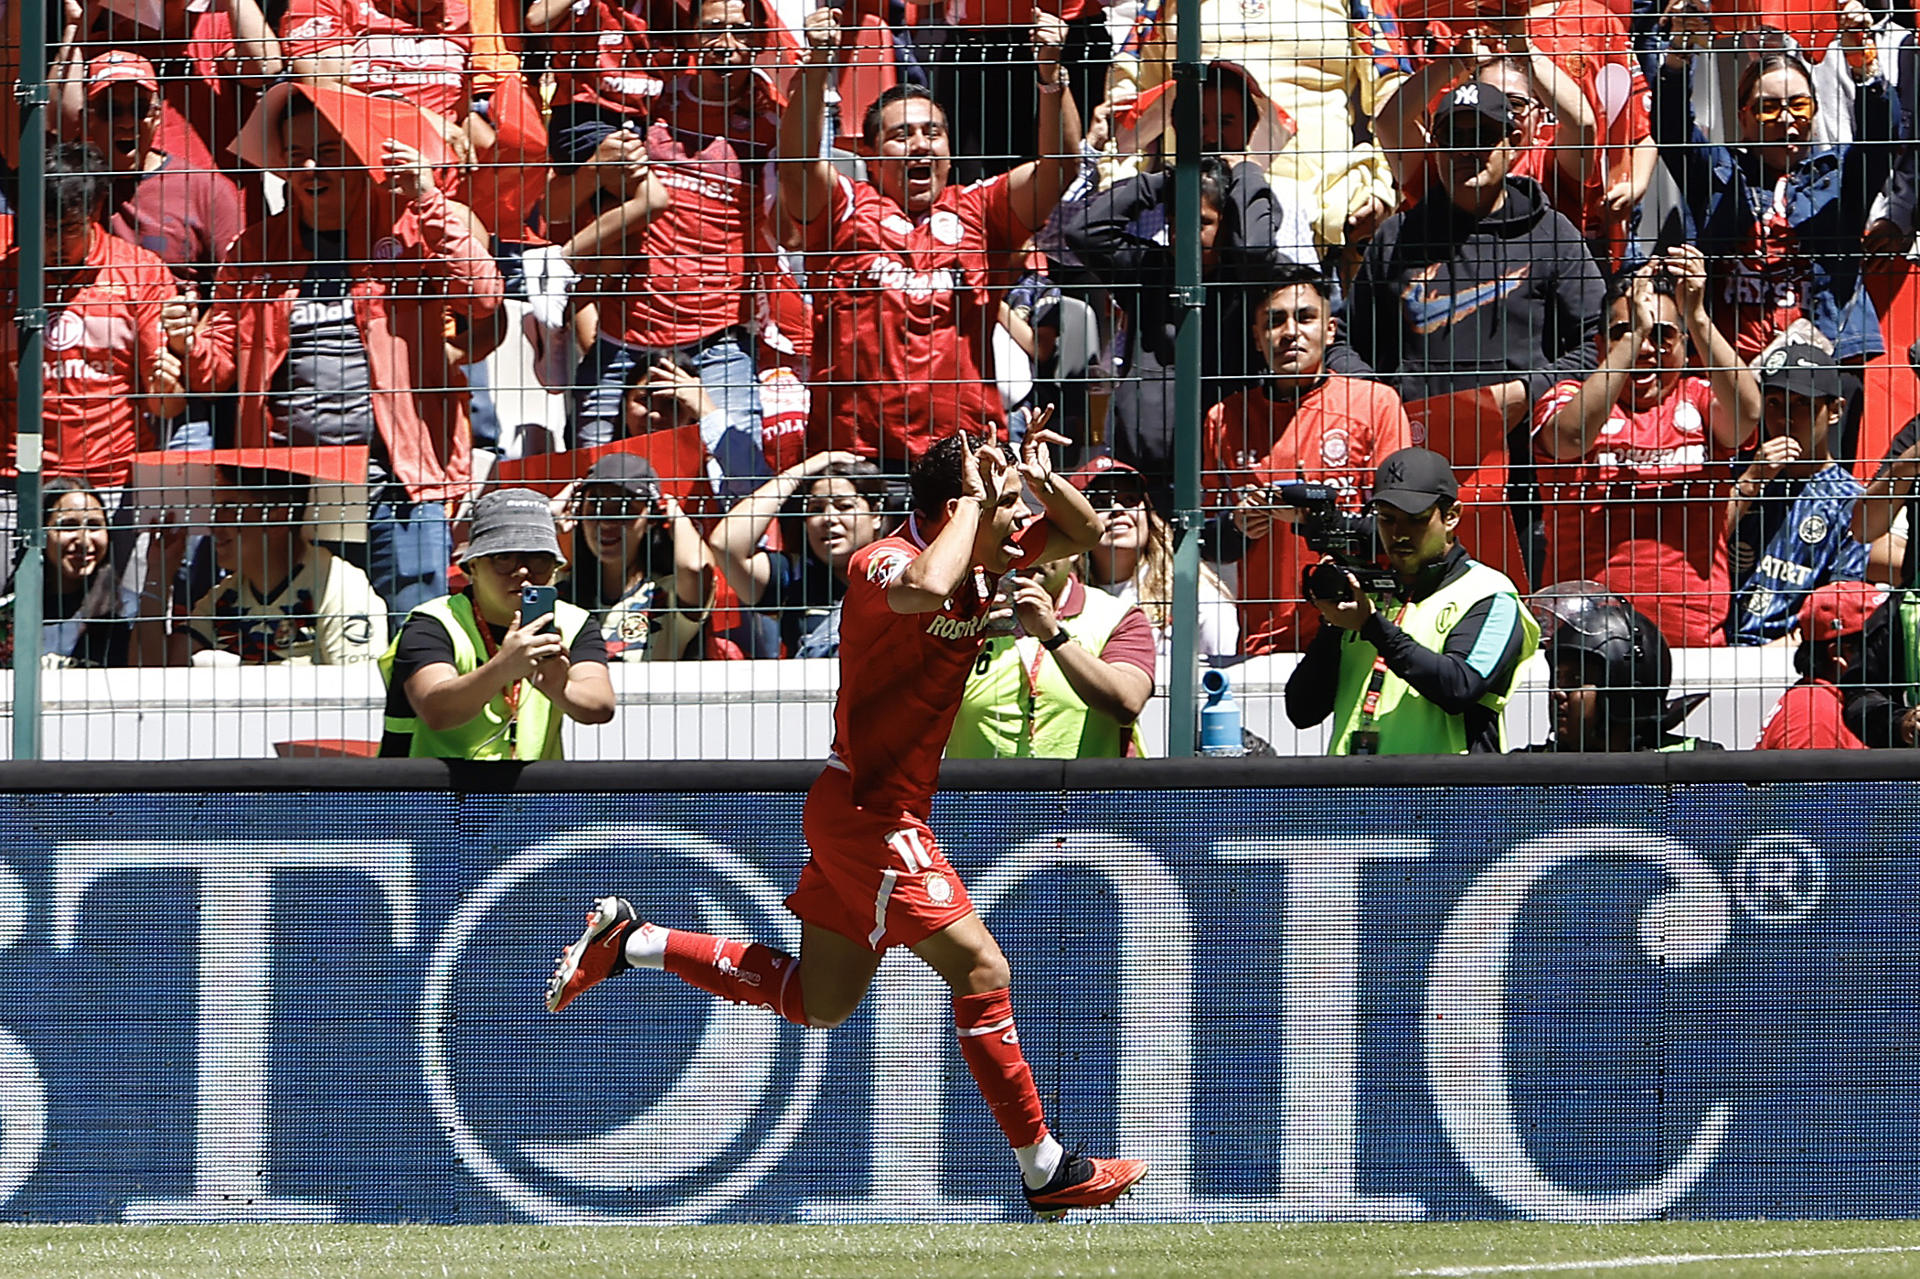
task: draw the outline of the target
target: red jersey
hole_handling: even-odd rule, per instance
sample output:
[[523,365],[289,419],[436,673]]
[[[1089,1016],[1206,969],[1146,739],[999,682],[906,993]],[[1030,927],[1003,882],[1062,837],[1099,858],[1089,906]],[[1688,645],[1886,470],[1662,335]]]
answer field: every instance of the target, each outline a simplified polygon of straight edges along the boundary
[[1648,615],[1672,645],[1688,647],[1721,645],[1730,592],[1724,516],[1732,452],[1717,444],[1710,427],[1714,395],[1706,378],[1686,375],[1661,405],[1633,414],[1616,402],[1587,456],[1575,462],[1553,461],[1539,445],[1539,431],[1554,413],[1571,401],[1581,384],[1575,381],[1558,382],[1535,407],[1536,461],[1547,536],[1547,583],[1595,579]]
[[[84,282],[63,306],[51,310],[44,340],[44,469],[49,474],[80,475],[99,487],[125,484],[135,452],[160,446],[138,397],[145,393],[148,373],[164,344],[160,326],[160,308],[177,294],[176,282],[165,263],[158,256],[99,230],[80,277]],[[17,325],[0,325],[0,458],[0,474],[15,476],[19,354]],[[18,249],[13,248],[0,261],[0,294],[10,315],[17,306]],[[50,280],[65,284],[60,272],[49,271]]]
[[1868,749],[1844,722],[1842,690],[1828,682],[1810,678],[1787,690],[1770,714],[1755,749],[1764,750],[1811,749]]
[[584,13],[567,12],[547,33],[555,85],[553,104],[587,104],[632,116],[645,116],[664,91],[663,57],[654,49],[646,19],[609,0],[591,0]]
[[[961,702],[969,672],[987,638],[984,630],[996,582],[977,566],[938,611],[919,614],[895,613],[886,594],[927,545],[912,517],[899,532],[862,548],[849,562],[847,590],[841,605],[840,686],[835,709],[835,735],[830,764],[850,772],[853,802],[863,809],[895,811],[927,820],[944,750]],[[1050,525],[1036,519],[1018,533],[1021,568],[1034,563],[1043,550]]]
[[474,42],[469,13],[462,0],[442,0],[437,16],[421,11],[425,23],[389,13],[366,0],[291,0],[279,24],[283,53],[289,58],[311,58],[330,50],[348,49],[350,61],[350,87],[364,93],[404,98],[427,110],[456,121],[463,117],[468,96],[467,75]]
[[222,173],[185,164],[169,154],[159,168],[117,180],[114,189],[118,203],[110,207],[109,229],[118,237],[160,256],[183,285],[199,285],[210,295],[214,271],[245,226],[242,196],[236,184]]
[[1029,234],[1012,209],[1006,174],[968,187],[947,187],[926,215],[915,221],[879,190],[836,174],[826,210],[814,222],[798,226],[815,301],[815,367],[811,449],[852,450],[898,467],[956,429],[1003,421],[1004,408],[994,378],[991,342],[1001,294],[1014,279],[1012,259]]
[[155,66],[163,107],[153,146],[193,168],[237,168],[228,147],[237,137],[268,82],[246,77],[246,65],[236,52],[227,6],[215,4],[198,14],[174,3],[156,7],[168,27],[163,33],[144,26],[128,16],[89,4],[95,12],[86,42],[89,55],[114,48],[138,52]]
[[1792,322],[1803,317],[1801,302],[1808,290],[1808,260],[1801,255],[1797,232],[1788,220],[1787,197],[1788,175],[1783,175],[1775,183],[1767,209],[1755,222],[1744,253],[1728,261],[1717,264],[1718,288],[1710,287],[1709,298],[1716,326],[1725,334],[1745,361],[1751,361]]
[[634,346],[665,347],[689,344],[754,318],[750,313],[754,260],[764,249],[761,211],[762,169],[772,154],[779,120],[765,100],[743,110],[701,100],[693,91],[693,77],[681,76],[662,101],[645,137],[650,164],[672,195],[672,206],[647,222],[633,273],[607,291],[602,302],[603,330],[612,339]]
[[1536,138],[1550,160],[1542,181],[1552,204],[1590,238],[1606,229],[1601,199],[1607,187],[1627,173],[1623,163],[1634,147],[1651,136],[1650,95],[1632,48],[1626,23],[1606,6],[1586,0],[1562,0],[1550,12],[1527,18],[1527,38],[1579,83],[1595,119],[1600,149],[1583,185],[1565,180],[1550,159],[1558,122],[1548,122]]
[[[1326,377],[1298,400],[1269,398],[1267,382],[1236,393],[1208,411],[1204,427],[1203,460],[1209,505],[1223,509],[1237,503],[1240,489],[1306,480],[1335,487],[1343,508],[1358,513],[1378,461],[1413,442],[1409,421],[1396,391],[1370,380],[1335,375]],[[1292,526],[1276,523],[1267,537],[1252,542],[1240,565],[1239,596],[1246,653],[1299,652],[1311,634],[1310,620],[1318,614],[1300,595],[1303,567],[1316,560]]]

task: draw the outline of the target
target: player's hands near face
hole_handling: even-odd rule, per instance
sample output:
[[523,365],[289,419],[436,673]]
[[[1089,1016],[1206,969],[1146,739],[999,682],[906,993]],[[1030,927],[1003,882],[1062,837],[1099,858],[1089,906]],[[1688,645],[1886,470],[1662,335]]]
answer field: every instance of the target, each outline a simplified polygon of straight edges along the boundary
[[520,614],[516,611],[513,622],[508,629],[494,660],[499,663],[500,672],[509,684],[533,677],[543,663],[558,657],[565,660],[565,646],[559,635],[551,629],[553,619],[551,614],[540,617],[523,627],[520,622]]
[[[998,450],[989,444],[976,449],[961,449],[961,498],[974,498],[984,508],[998,492],[998,469],[1004,469],[1004,460],[999,458]],[[999,467],[989,476],[988,456],[999,462]]]
[[809,63],[816,66],[828,66],[832,64],[842,44],[842,10],[836,7],[816,8],[806,16],[803,29],[807,47]]
[[1026,633],[1044,642],[1053,638],[1061,628],[1054,599],[1038,580],[1026,574],[1018,574],[1013,579],[1016,586],[1011,598],[1017,618]]
[[1748,476],[1764,482],[1777,476],[1785,466],[1800,459],[1803,454],[1799,443],[1792,435],[1782,434],[1767,439],[1759,447],[1747,470]]
[[1036,7],[1031,12],[1032,28],[1030,37],[1035,56],[1037,77],[1041,84],[1054,83],[1058,76],[1068,31],[1065,21]]
[[1040,409],[1030,420],[1022,440],[1018,470],[1022,478],[1038,492],[1046,492],[1053,473],[1050,445],[1064,446],[1071,442],[1063,435],[1048,428],[1055,412],[1055,406],[1050,404]]

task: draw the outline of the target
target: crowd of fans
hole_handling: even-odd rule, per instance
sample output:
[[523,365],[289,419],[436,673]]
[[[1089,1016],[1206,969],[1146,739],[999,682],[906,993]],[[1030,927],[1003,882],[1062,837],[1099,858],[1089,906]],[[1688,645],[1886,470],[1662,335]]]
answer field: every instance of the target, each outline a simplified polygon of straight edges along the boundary
[[[1920,222],[1920,72],[1911,11],[1855,0],[1795,8],[1786,29],[1704,0],[1405,0],[1201,5],[1199,224],[1174,222],[1174,0],[787,6],[753,0],[65,0],[51,50],[44,228],[9,228],[0,291],[16,298],[23,234],[39,234],[46,267],[43,656],[74,665],[390,661],[410,612],[471,582],[471,508],[490,489],[534,488],[551,501],[559,597],[589,614],[610,662],[833,655],[849,560],[906,516],[909,464],[961,429],[1017,444],[1043,410],[1070,441],[1056,460],[1107,519],[1101,546],[1034,583],[1003,583],[1007,607],[1044,629],[1097,590],[1127,606],[1123,648],[1171,675],[1177,334],[1200,324],[1203,563],[1196,649],[1206,659],[1305,651],[1319,623],[1300,578],[1317,559],[1286,486],[1315,483],[1357,515],[1381,458],[1415,444],[1444,454],[1460,478],[1460,542],[1527,591],[1597,582],[1676,648],[1806,641],[1806,603],[1830,582],[1879,582],[1894,615],[1920,567],[1920,417],[1901,426],[1876,372],[1914,360],[1895,299]],[[0,326],[0,523],[16,529],[18,322]],[[0,163],[18,172],[18,104],[0,105]],[[1198,240],[1202,294],[1177,289],[1176,255]],[[0,81],[18,68],[20,6],[8,10]]]

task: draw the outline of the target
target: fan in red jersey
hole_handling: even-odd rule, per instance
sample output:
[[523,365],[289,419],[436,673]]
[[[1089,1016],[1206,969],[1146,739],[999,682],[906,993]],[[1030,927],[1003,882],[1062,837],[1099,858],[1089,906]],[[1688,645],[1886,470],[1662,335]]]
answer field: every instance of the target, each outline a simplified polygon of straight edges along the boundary
[[[557,1012],[593,984],[632,967],[660,968],[727,1000],[764,1007],[801,1026],[835,1027],[857,1010],[887,949],[907,946],[950,986],[960,1052],[1021,1165],[1026,1202],[1042,1216],[1110,1204],[1146,1173],[1144,1161],[1071,1156],[1051,1134],[1013,1023],[1009,966],[927,823],[942,754],[971,668],[982,648],[996,578],[1010,568],[1057,560],[1090,549],[1102,536],[1102,520],[1075,487],[1052,474],[1047,446],[1067,441],[1045,427],[1051,413],[1044,410],[1025,438],[1017,466],[964,432],[950,435],[925,452],[911,472],[913,512],[903,529],[860,550],[850,563],[841,627],[841,681],[833,753],[807,798],[802,825],[812,854],[786,904],[803,923],[803,946],[798,959],[768,947],[641,923],[626,900],[608,895],[595,901],[583,936],[563,953],[547,989],[548,1007]],[[1042,509],[1037,519],[1023,517],[1022,482]]]
[[779,136],[779,206],[792,246],[802,250],[817,308],[810,450],[851,450],[896,473],[933,442],[970,424],[1001,422],[1003,414],[990,343],[1003,290],[1016,279],[1025,240],[1042,226],[1077,173],[1081,131],[1077,111],[1060,75],[1065,23],[1034,9],[1032,40],[1040,86],[1036,149],[1040,159],[964,189],[948,185],[953,162],[946,116],[924,87],[903,83],[879,95],[861,122],[870,181],[856,184],[837,174],[820,153],[825,87],[841,46],[840,9],[818,9],[807,16],[806,53]]

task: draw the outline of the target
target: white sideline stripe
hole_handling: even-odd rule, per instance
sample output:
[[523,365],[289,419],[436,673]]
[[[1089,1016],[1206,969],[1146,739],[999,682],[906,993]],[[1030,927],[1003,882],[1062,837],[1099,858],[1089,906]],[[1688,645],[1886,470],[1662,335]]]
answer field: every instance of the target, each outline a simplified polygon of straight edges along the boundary
[[1786,1250],[1760,1252],[1709,1254],[1670,1254],[1574,1261],[1408,1269],[1395,1272],[1400,1276],[1450,1276],[1457,1277],[1517,1273],[1538,1273],[1630,1268],[1743,1260],[1760,1260],[1894,1254],[1920,1252],[1920,1245]]

